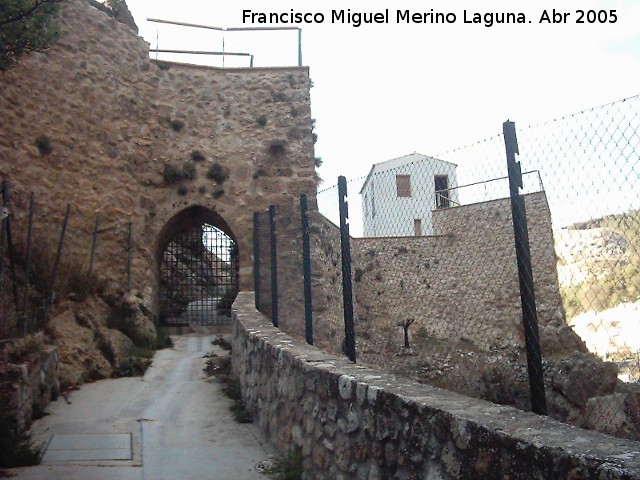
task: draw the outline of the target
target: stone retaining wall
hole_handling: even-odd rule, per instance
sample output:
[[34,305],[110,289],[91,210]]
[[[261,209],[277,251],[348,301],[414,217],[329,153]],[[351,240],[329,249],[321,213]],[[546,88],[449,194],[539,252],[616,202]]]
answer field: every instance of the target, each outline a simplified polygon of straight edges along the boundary
[[39,351],[30,355],[19,363],[5,363],[0,369],[0,413],[12,421],[19,432],[25,431],[30,425],[33,418],[39,418],[44,415],[45,409],[51,400],[55,400],[60,392],[60,386],[58,378],[59,364],[59,353],[56,347],[46,346]]
[[627,441],[565,425],[533,414],[467,397],[352,364],[346,359],[332,356],[291,337],[275,328],[253,307],[253,293],[241,293],[236,301],[233,331],[233,370],[240,382],[246,404],[260,425],[279,448],[285,450],[298,446],[302,449],[306,479],[426,479],[433,480],[502,478],[517,479],[640,479],[640,453],[637,442]]

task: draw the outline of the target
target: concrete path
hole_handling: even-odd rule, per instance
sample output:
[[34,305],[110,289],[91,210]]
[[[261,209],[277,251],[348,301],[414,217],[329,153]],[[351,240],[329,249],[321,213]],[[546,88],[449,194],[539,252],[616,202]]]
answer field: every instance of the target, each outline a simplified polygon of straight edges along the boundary
[[267,480],[254,468],[258,463],[275,456],[276,452],[255,424],[236,424],[229,410],[230,402],[222,393],[220,384],[213,377],[207,378],[203,370],[206,360],[203,356],[213,351],[220,355],[228,354],[210,343],[213,337],[205,335],[173,337],[175,348],[157,352],[152,365],[143,378],[129,378],[106,380],[86,385],[69,397],[70,405],[62,398],[50,405],[50,415],[34,423],[35,438],[47,442],[48,448],[40,466],[15,470],[17,480],[69,479],[116,480]]

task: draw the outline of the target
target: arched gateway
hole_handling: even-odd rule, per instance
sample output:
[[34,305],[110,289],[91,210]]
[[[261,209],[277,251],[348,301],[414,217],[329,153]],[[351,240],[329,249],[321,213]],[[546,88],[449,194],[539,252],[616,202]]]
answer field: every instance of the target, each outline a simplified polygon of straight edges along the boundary
[[239,253],[235,236],[228,225],[221,216],[206,207],[193,206],[183,210],[170,219],[161,231],[158,241],[156,253],[159,267],[159,314],[161,323],[168,325],[190,325],[195,326],[222,325],[231,322],[231,306],[236,297],[239,287]]

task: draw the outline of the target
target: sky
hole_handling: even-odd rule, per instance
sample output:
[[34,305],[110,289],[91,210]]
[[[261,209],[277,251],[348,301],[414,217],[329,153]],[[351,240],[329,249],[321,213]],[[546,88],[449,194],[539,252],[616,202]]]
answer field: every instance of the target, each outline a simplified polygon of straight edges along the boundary
[[[326,187],[335,184],[339,174],[351,178],[366,175],[372,164],[417,151],[432,156],[501,132],[502,122],[508,119],[525,126],[640,93],[640,0],[490,1],[467,0],[422,2],[413,0],[396,2],[368,1],[267,1],[209,2],[190,0],[127,0],[142,35],[153,46],[175,49],[222,50],[222,36],[219,32],[147,23],[148,17],[223,27],[265,26],[243,22],[243,9],[255,12],[322,12],[326,18],[323,24],[302,25],[303,64],[309,66],[313,85],[311,106],[318,136],[315,154],[324,160],[319,172]],[[225,33],[225,50],[253,53],[255,66],[297,65],[297,32]],[[359,26],[331,22],[331,9],[370,12],[390,11],[389,23]],[[457,22],[445,24],[398,24],[394,14],[396,10],[455,13]],[[487,26],[463,23],[465,9],[468,17],[478,13],[523,12],[530,23]],[[576,9],[600,11],[616,10],[617,23],[576,24]],[[544,10],[570,13],[565,24],[539,24]],[[225,58],[225,65],[249,66],[246,58]]]

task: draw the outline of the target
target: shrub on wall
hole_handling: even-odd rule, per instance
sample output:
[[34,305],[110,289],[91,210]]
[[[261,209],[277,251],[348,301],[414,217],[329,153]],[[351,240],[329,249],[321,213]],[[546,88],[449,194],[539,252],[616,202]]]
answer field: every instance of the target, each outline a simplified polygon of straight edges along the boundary
[[53,149],[49,139],[45,134],[40,136],[35,139],[35,144],[38,149],[40,154],[44,156],[51,153]]
[[190,155],[192,160],[197,161],[204,161],[206,158],[202,152],[198,150],[193,150]]
[[179,168],[172,164],[165,164],[163,171],[163,179],[166,185],[171,185],[183,180],[194,180],[197,175],[197,171],[195,163],[191,161],[187,161]]
[[193,180],[195,179],[197,174],[195,162],[194,164],[192,161],[188,161],[183,164],[181,174],[182,172],[182,178],[186,180]]
[[179,132],[184,128],[185,124],[184,122],[178,119],[172,119],[170,123],[171,127],[174,131]]
[[166,185],[170,185],[175,183],[181,180],[182,176],[180,171],[175,165],[171,164],[165,164],[163,172],[163,179]]
[[272,157],[279,157],[283,156],[286,152],[286,142],[279,140],[275,140],[270,143],[268,150],[269,152]]
[[218,163],[215,163],[208,169],[207,174],[207,178],[211,179],[220,184],[224,183],[229,177],[229,170]]
[[268,171],[263,167],[258,167],[254,173],[253,173],[252,177],[254,180],[259,178],[261,177],[268,176]]

